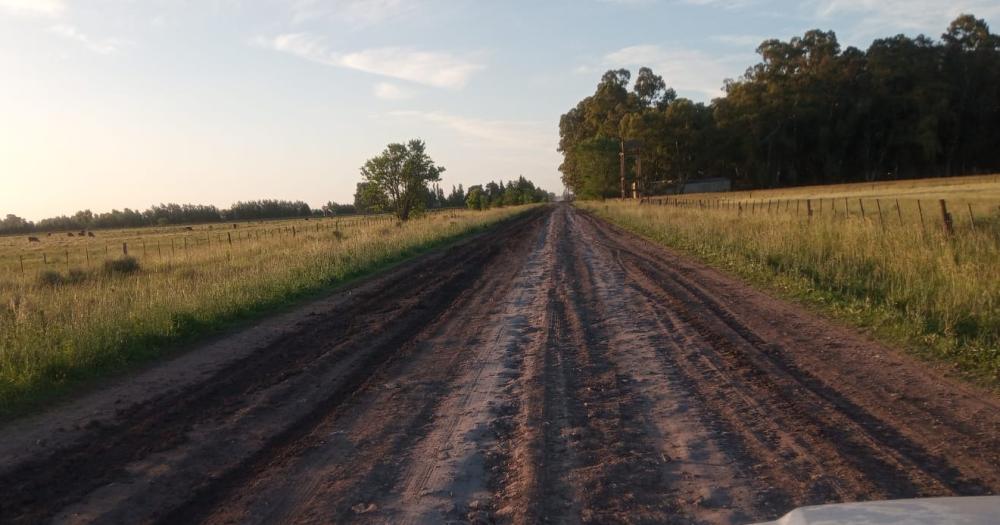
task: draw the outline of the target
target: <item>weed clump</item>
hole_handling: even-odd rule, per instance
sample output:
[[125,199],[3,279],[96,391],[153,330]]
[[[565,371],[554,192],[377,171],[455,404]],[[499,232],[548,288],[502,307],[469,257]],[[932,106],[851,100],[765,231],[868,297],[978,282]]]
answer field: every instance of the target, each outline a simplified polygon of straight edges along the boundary
[[45,270],[38,273],[37,281],[40,286],[47,287],[54,287],[63,284],[64,280],[62,275],[60,272],[53,270]]
[[104,266],[104,272],[109,275],[128,275],[138,272],[141,268],[139,261],[135,258],[130,256],[125,256],[121,258],[105,261]]
[[47,287],[53,287],[63,285],[77,284],[86,281],[88,277],[88,273],[83,270],[74,267],[63,274],[55,270],[45,270],[38,274],[37,281],[40,286]]

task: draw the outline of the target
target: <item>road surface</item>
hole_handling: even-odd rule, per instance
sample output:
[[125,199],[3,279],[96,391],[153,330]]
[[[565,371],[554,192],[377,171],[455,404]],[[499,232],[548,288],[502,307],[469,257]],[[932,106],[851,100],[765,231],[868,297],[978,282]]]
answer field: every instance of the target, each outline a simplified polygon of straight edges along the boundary
[[55,410],[0,430],[0,521],[15,523],[330,523],[497,523],[740,523],[774,518],[799,505],[921,496],[994,494],[1000,492],[1000,402],[997,397],[795,306],[755,291],[733,278],[651,244],[564,204],[543,208],[436,253],[422,257],[326,298],[213,341]]

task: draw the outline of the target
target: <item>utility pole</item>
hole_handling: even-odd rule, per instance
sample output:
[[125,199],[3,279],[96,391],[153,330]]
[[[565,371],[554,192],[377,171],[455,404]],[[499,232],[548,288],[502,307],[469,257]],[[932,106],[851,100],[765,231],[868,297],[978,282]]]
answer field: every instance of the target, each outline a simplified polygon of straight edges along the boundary
[[621,149],[619,154],[620,158],[620,183],[621,199],[625,200],[626,196],[625,177],[625,143],[624,139],[621,139],[620,144]]

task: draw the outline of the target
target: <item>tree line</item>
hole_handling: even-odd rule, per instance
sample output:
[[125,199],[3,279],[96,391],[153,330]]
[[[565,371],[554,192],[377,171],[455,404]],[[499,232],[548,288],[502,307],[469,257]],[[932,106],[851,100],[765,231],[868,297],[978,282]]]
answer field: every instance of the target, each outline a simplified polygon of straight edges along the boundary
[[324,214],[322,210],[312,210],[306,202],[265,199],[252,201],[241,201],[224,210],[212,205],[182,204],[159,204],[142,211],[127,208],[103,213],[95,213],[90,210],[81,210],[72,215],[65,215],[42,219],[36,223],[11,214],[0,220],[0,234],[25,233],[40,231],[57,231],[125,228],[234,221],[302,217]]
[[[426,145],[423,141],[415,139],[405,143],[390,143],[381,154],[368,160],[361,168],[362,182],[357,183],[352,210],[363,213],[375,213],[390,212],[405,220],[426,210],[455,207],[463,207],[480,210],[489,208],[549,201],[554,200],[554,195],[539,188],[522,176],[515,181],[474,185],[466,191],[461,184],[453,187],[447,196],[437,183],[445,168],[435,164],[426,151]],[[343,209],[349,206],[331,202],[326,206],[335,209]]]
[[413,139],[406,144],[391,144],[379,155],[368,160],[360,170],[365,181],[358,183],[353,204],[339,204],[331,200],[319,209],[313,209],[303,201],[269,200],[241,201],[224,210],[211,205],[177,204],[155,205],[144,211],[126,209],[96,214],[89,210],[82,210],[72,215],[47,218],[34,223],[12,214],[0,221],[0,234],[154,226],[319,216],[333,216],[390,212],[405,220],[425,210],[460,207],[479,209],[551,201],[555,196],[539,188],[522,176],[514,181],[471,186],[467,193],[459,183],[447,196],[438,184],[444,168],[434,164],[423,141]]
[[561,173],[565,186],[582,197],[608,197],[620,195],[619,152],[637,150],[641,160],[641,181],[631,157],[626,164],[628,185],[634,180],[644,193],[672,192],[692,178],[729,177],[737,188],[760,188],[982,173],[1000,171],[1000,61],[1000,36],[992,34],[984,20],[963,14],[954,20],[938,41],[923,35],[913,38],[901,35],[875,40],[865,52],[854,47],[841,48],[833,31],[812,30],[786,41],[767,39],[756,50],[762,59],[737,79],[724,82],[724,95],[705,104],[682,98],[649,68],[640,68],[634,82],[626,69],[605,72],[594,94],[585,98],[560,118]]

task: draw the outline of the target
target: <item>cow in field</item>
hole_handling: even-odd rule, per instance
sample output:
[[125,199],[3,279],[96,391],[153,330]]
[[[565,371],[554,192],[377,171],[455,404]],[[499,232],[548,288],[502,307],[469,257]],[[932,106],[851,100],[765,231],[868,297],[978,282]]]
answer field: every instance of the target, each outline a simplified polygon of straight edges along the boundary
[[69,237],[74,237],[74,234],[72,232],[68,232],[67,235]]
[[92,232],[87,232],[87,236],[90,237],[95,237],[95,234]]
[[185,227],[184,229],[187,231],[193,231],[193,228],[189,226]]
[[30,236],[27,238],[29,243],[39,243],[40,241],[40,239],[36,237]]

